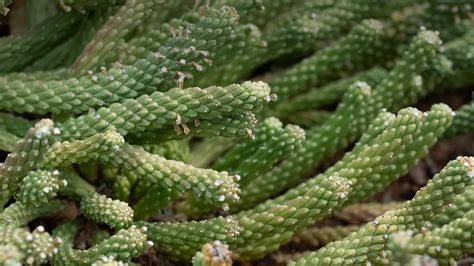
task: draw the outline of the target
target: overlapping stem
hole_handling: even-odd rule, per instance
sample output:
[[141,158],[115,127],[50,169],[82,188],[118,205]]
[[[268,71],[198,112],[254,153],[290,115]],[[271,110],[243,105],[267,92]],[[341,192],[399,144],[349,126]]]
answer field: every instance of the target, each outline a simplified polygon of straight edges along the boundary
[[[365,185],[371,187],[378,183],[379,180],[372,180],[373,176],[377,177],[386,171],[392,172],[389,177],[382,179],[382,185],[395,176],[400,176],[410,169],[410,165],[404,164],[398,165],[395,163],[401,158],[405,158],[405,154],[409,154],[417,150],[417,147],[411,145],[413,140],[426,145],[432,145],[433,137],[427,129],[431,129],[440,123],[444,123],[444,130],[448,127],[450,122],[451,112],[446,106],[433,107],[435,108],[427,115],[431,118],[431,122],[422,123],[422,117],[411,109],[407,109],[400,111],[399,116],[394,120],[389,122],[389,126],[381,133],[377,136],[372,135],[382,129],[369,128],[368,132],[354,148],[352,152],[348,154],[337,164],[333,167],[329,169],[323,174],[312,179],[291,190],[279,197],[261,204],[254,209],[242,212],[237,215],[242,216],[246,216],[252,213],[267,210],[276,204],[284,204],[307,192],[311,186],[321,181],[324,176],[339,174],[342,176],[346,176],[352,181],[351,192],[349,192],[348,197],[342,205],[351,201],[360,194],[367,194]],[[392,152],[382,153],[377,152],[378,149],[394,149]],[[415,123],[410,126],[400,126],[399,122],[404,123]],[[388,141],[387,137],[390,138],[396,137],[396,141]],[[375,144],[380,141],[383,143],[391,143],[391,145],[383,144]],[[372,167],[367,164],[377,164],[379,167]],[[438,138],[442,133],[442,129],[437,134]],[[278,243],[283,243],[289,240],[283,240]],[[405,134],[405,137],[401,137],[400,133]],[[320,216],[314,218],[319,221]],[[362,166],[361,170],[355,170]],[[384,154],[384,156],[379,157],[380,154]],[[424,156],[419,154],[415,156]],[[392,166],[389,162],[393,162]],[[399,167],[391,167],[396,165]]]
[[[304,131],[299,127],[292,125],[288,125],[283,128],[281,122],[274,117],[270,117],[261,122],[254,131],[256,137],[236,145],[225,154],[214,164],[213,169],[220,170],[225,170],[236,175],[240,187],[244,187],[248,185],[252,178],[270,170],[274,165],[285,158],[298,147],[299,147],[304,140]],[[178,209],[190,216],[194,217],[204,213],[210,211],[212,206],[203,202],[196,202],[191,200],[188,202],[184,202],[178,206]]]
[[[335,171],[330,170],[326,173],[317,177],[286,193],[282,196],[274,200],[270,200],[250,210],[241,212],[228,218],[237,223],[238,234],[229,239],[225,240],[230,246],[235,258],[242,260],[260,257],[269,252],[276,249],[282,244],[288,242],[295,232],[326,216],[334,210],[341,207],[346,200],[351,198],[351,189],[359,183],[366,184],[371,176],[390,168],[391,161],[409,151],[405,148],[415,139],[422,138],[420,133],[423,128],[422,116],[409,109],[400,112],[397,118],[391,118],[388,125],[383,126],[387,116],[383,114],[379,117],[379,122],[369,129],[367,134],[355,148],[353,152],[345,157]],[[204,243],[199,242],[205,237],[200,233],[195,242],[188,242],[187,248],[178,248],[177,243],[182,243],[183,234],[174,230],[177,228],[188,228],[192,230],[192,224],[187,223],[176,225],[175,229],[171,229],[167,224],[147,224],[150,229],[149,237],[168,252],[183,259],[194,254],[187,251],[198,248]],[[450,112],[437,113],[436,108],[428,116],[439,117],[440,120],[451,116]],[[210,220],[201,223],[206,224],[211,228],[216,220]],[[170,234],[174,236],[173,240],[163,239],[164,235]],[[353,180],[356,184],[351,185],[347,179]],[[221,227],[207,230],[223,230]],[[427,123],[426,127],[432,123]]]
[[221,137],[218,137],[210,139],[204,139],[193,147],[191,148],[190,159],[190,163],[197,167],[205,167],[207,166],[217,159],[219,155],[220,155],[232,147],[234,143],[232,139]]
[[[302,92],[312,87],[314,87],[329,79],[347,66],[345,62],[352,61],[352,68],[357,69],[369,55],[365,53],[371,53],[379,43],[383,30],[380,22],[373,20],[366,20],[359,25],[348,35],[329,47],[319,51],[312,56],[303,60],[303,61],[279,74],[276,78],[271,80],[269,83],[274,93],[278,95],[279,100],[285,100]],[[365,49],[358,48],[365,45]]]
[[[165,190],[172,190],[168,193],[180,193],[189,192],[196,198],[204,199],[210,204],[221,204],[225,202],[231,202],[238,199],[239,189],[234,176],[229,175],[227,172],[218,172],[214,170],[196,168],[179,161],[167,160],[158,155],[151,154],[140,148],[128,145],[124,145],[124,147],[109,156],[104,156],[102,160],[117,167],[121,167],[125,170],[133,173],[137,176],[145,179],[152,183],[156,183]],[[169,199],[176,199],[174,197]]]
[[155,11],[164,2],[156,0],[127,0],[118,10],[114,15],[110,17],[102,28],[98,30],[94,37],[87,45],[81,54],[77,58],[70,71],[77,75],[83,74],[88,70],[98,69],[99,68],[98,64],[102,64],[109,51],[117,49],[117,46],[124,41],[125,37],[131,33],[137,26],[149,17],[151,13]]
[[148,238],[154,242],[163,252],[169,254],[171,258],[176,260],[191,259],[196,253],[200,251],[205,244],[218,240],[224,243],[228,243],[229,239],[236,237],[240,232],[240,228],[238,222],[232,217],[218,217],[212,219],[200,221],[192,221],[184,223],[174,223],[168,222],[156,223],[138,222],[138,226],[145,226],[148,228],[147,233]]
[[456,196],[456,197],[451,205],[451,207],[444,212],[436,216],[433,220],[432,227],[440,227],[450,222],[455,219],[461,218],[468,212],[473,209],[474,201],[473,202],[474,196],[474,186],[470,185],[472,186],[467,187],[465,193]]
[[465,215],[459,218],[453,220],[444,226],[418,234],[409,239],[403,248],[408,254],[426,255],[437,260],[440,264],[450,264],[468,254],[471,254],[474,250],[472,242],[472,236],[474,233],[474,211],[472,210],[465,213]]
[[34,126],[34,122],[33,121],[29,121],[23,118],[6,113],[0,113],[0,128],[4,129],[8,132],[18,137],[23,137],[30,128]]
[[[379,185],[387,185],[396,178],[404,174],[417,160],[427,153],[427,148],[431,146],[436,138],[441,136],[444,130],[450,125],[452,116],[451,111],[446,105],[440,104],[432,107],[431,111],[426,114],[426,118],[422,113],[413,108],[406,108],[401,110],[396,118],[381,112],[366,132],[360,139],[351,152],[347,153],[344,157],[322,174],[303,183],[273,200],[260,204],[258,208],[267,208],[273,204],[288,201],[306,192],[311,184],[319,182],[321,176],[328,176],[335,173],[350,176],[354,190],[349,195],[348,203],[362,195],[367,196],[376,192]],[[403,160],[408,158],[407,154],[413,154],[408,164]],[[370,167],[370,163],[383,166],[384,167]],[[433,128],[439,128],[439,132],[433,132]],[[366,191],[367,186],[375,190]],[[383,149],[388,153],[381,153]],[[365,165],[357,171],[361,165]]]
[[212,124],[229,118],[232,123],[234,117],[240,120],[238,115],[252,116],[248,113],[260,111],[265,101],[269,101],[270,88],[264,82],[246,82],[241,85],[234,84],[226,87],[210,87],[205,89],[195,88],[189,88],[185,89],[175,88],[164,93],[158,92],[126,100],[122,103],[114,103],[109,108],[104,107],[81,116],[69,119],[60,125],[62,139],[66,140],[87,138],[97,133],[114,130],[124,136],[128,134],[154,129],[170,129],[167,136],[172,133],[174,127],[182,127],[185,134],[192,133],[187,125],[195,124],[195,130],[199,131],[200,127],[206,128],[203,121],[208,121]]
[[40,217],[45,216],[51,215],[64,208],[64,204],[59,201],[52,200],[48,202],[48,204],[37,205],[37,206],[26,205],[20,202],[16,202],[10,205],[6,208],[0,214],[0,227],[8,226],[13,227],[21,227],[33,220]]
[[[37,29],[33,35],[29,33],[24,36],[13,36],[5,37],[0,39],[0,73],[5,73],[22,70],[36,59],[40,57],[49,51],[50,47],[53,47],[62,41],[76,29],[81,19],[80,13],[75,12],[68,14],[58,14],[48,19],[38,26],[38,31]],[[2,8],[0,3],[0,12]]]
[[[115,10],[114,8],[107,8],[105,9],[97,10],[93,12],[88,12],[83,16],[76,32],[65,41],[57,46],[41,57],[36,60],[25,69],[31,76],[30,80],[37,80],[46,81],[47,74],[53,73],[59,69],[62,69],[63,74],[55,79],[59,80],[64,79],[69,67],[73,64],[76,59],[81,53],[86,46],[93,37],[98,29],[102,26],[107,19]],[[31,75],[31,71],[40,72],[48,71],[41,76]]]
[[22,178],[39,163],[45,152],[56,139],[54,132],[54,125],[51,120],[43,119],[27,132],[25,138],[17,142],[15,150],[8,155],[4,163],[0,165],[0,182],[1,186],[0,197],[0,206],[3,207],[9,199],[19,188]]
[[[266,194],[273,190],[278,191],[283,188],[279,186],[283,183],[287,183],[289,178],[297,178],[292,174],[302,174],[303,170],[308,171],[309,167],[312,162],[306,160],[317,160],[317,156],[323,155],[319,153],[311,153],[309,149],[322,149],[324,146],[315,146],[320,142],[336,142],[341,140],[334,138],[323,138],[325,131],[334,133],[333,128],[341,126],[354,110],[362,107],[370,95],[371,91],[370,87],[365,83],[360,82],[352,85],[335,114],[329,119],[321,129],[317,139],[316,134],[311,131],[307,132],[309,138],[304,141],[301,147],[296,149],[297,150],[279,165],[275,167],[270,171],[261,176],[254,178],[247,187],[242,190],[242,196],[240,201],[234,205],[231,205],[231,209],[239,210],[253,205],[261,199],[267,198],[272,194]],[[350,128],[349,126],[348,131],[357,130],[357,128]],[[286,172],[276,172],[286,170]],[[291,163],[291,169],[288,167]],[[304,167],[308,169],[301,169]]]
[[86,250],[76,250],[63,245],[58,256],[60,259],[55,260],[55,265],[90,265],[104,257],[112,256],[119,260],[127,261],[144,253],[153,243],[148,242],[145,234],[146,228],[139,228],[132,226],[127,229],[122,229],[109,238]]
[[356,74],[350,77],[332,82],[319,88],[314,88],[305,93],[297,95],[297,96],[287,101],[285,101],[277,105],[271,112],[276,114],[279,117],[285,117],[292,116],[295,112],[321,108],[333,104],[342,99],[349,86],[358,81],[362,81],[365,82],[373,88],[376,88],[379,83],[387,76],[387,72],[383,69],[378,67]]
[[255,138],[242,142],[236,145],[223,156],[216,161],[212,168],[218,170],[225,170],[237,174],[242,177],[239,183],[243,188],[248,184],[253,176],[257,176],[271,169],[274,164],[283,159],[301,144],[304,139],[304,131],[297,126],[287,125],[284,129],[281,122],[277,118],[271,117],[261,122],[255,129]]
[[384,251],[387,241],[392,233],[399,231],[411,229],[418,230],[427,222],[431,221],[435,215],[441,213],[446,210],[456,195],[463,193],[465,189],[472,183],[472,178],[468,174],[471,170],[474,162],[472,158],[460,158],[451,162],[426,185],[424,189],[418,192],[412,200],[406,203],[399,209],[388,212],[362,227],[359,231],[342,240],[331,243],[317,251],[310,254],[290,265],[320,265],[330,263],[340,264],[345,263],[351,264],[355,263],[374,262],[384,258]]
[[175,37],[170,39],[160,47],[157,52],[148,53],[147,57],[139,60],[133,65],[118,66],[108,69],[103,69],[97,74],[92,73],[82,77],[63,80],[53,80],[47,81],[37,80],[29,82],[18,81],[2,83],[0,89],[1,107],[12,111],[42,113],[50,112],[55,113],[85,113],[88,109],[107,105],[130,98],[134,98],[142,94],[152,93],[158,89],[164,91],[181,84],[184,80],[184,74],[188,69],[195,68],[194,63],[203,64],[210,49],[226,39],[236,21],[236,12],[229,8],[223,8],[219,10],[209,10],[210,15],[202,18],[189,26],[189,34]]
[[0,227],[0,245],[9,245],[14,246],[21,255],[21,261],[23,264],[36,265],[46,264],[48,260],[52,258],[54,254],[58,252],[59,241],[50,236],[45,230],[43,226],[38,226],[32,233],[22,228],[8,227]]
[[65,207],[60,201],[52,201],[47,204],[36,206],[31,206],[25,205],[19,202],[16,202],[7,207],[0,215],[0,246],[7,246],[8,252],[15,252],[18,256],[18,262],[29,264],[39,264],[46,263],[58,250],[60,240],[52,238],[45,230],[44,226],[39,226],[32,232],[20,227],[36,218],[53,214]]
[[[322,2],[301,2],[287,13],[276,18],[277,23],[271,23],[272,27],[266,28],[262,35],[255,27],[246,25],[240,27],[244,29],[236,34],[235,41],[224,47],[218,53],[216,65],[201,75],[197,75],[197,84],[206,86],[211,82],[215,84],[227,84],[247,75],[253,69],[269,61],[292,54],[312,51],[315,42],[334,39],[340,37],[350,29],[352,25],[357,23],[376,14],[382,14],[390,10],[385,3],[374,3],[370,1],[363,2],[357,1],[333,1]],[[343,46],[336,49],[328,49],[327,55],[338,55],[324,59],[331,62],[333,72],[340,72],[340,70],[355,70],[361,68],[363,60],[359,60],[365,52],[365,59],[373,58],[376,54],[378,59],[384,57],[383,53],[378,52],[380,44],[370,43],[370,46],[374,45],[377,49],[370,49],[365,42],[365,49],[353,52],[353,56],[344,56]],[[337,77],[337,75],[331,75],[318,68],[318,72],[314,75],[313,82],[321,82],[325,79]],[[262,12],[254,8],[248,12],[237,9],[242,17],[242,21],[246,21],[246,15]],[[262,3],[262,7],[268,7],[274,8],[285,4],[278,1],[274,3]],[[304,76],[305,68],[286,73],[296,80],[295,71]],[[290,84],[290,81],[286,80],[284,86],[290,85],[292,90],[297,88],[298,84]],[[236,64],[226,64],[230,59]],[[354,65],[344,64],[353,60]],[[303,86],[301,90],[309,89]],[[272,13],[265,9],[265,13]],[[323,63],[320,58],[318,64]],[[279,95],[284,99],[286,95]],[[319,53],[321,57],[324,53]],[[310,69],[306,71],[314,71]]]
[[[322,125],[309,130],[302,148],[298,149],[286,160],[269,172],[255,179],[247,189],[242,190],[240,206],[236,209],[248,207],[267,198],[288,187],[295,184],[304,176],[312,171],[324,158],[335,153],[336,151],[354,141],[366,130],[368,125],[382,109],[394,110],[412,103],[432,89],[432,86],[424,85],[421,75],[426,68],[428,59],[436,56],[436,50],[440,44],[440,40],[434,32],[428,31],[422,31],[413,40],[410,46],[385,79],[370,94],[366,93],[354,98],[353,94],[348,93],[336,112]],[[361,83],[357,83],[353,86],[360,86]]]
[[[124,138],[116,132],[110,131],[108,132],[96,134],[83,140],[67,141],[54,143],[45,153],[41,163],[41,167],[46,168],[51,168],[64,167],[73,164],[78,164],[86,162],[90,160],[96,159],[105,154],[119,150],[124,144]],[[60,134],[59,130],[58,134]]]
[[238,213],[236,217],[243,231],[234,239],[230,240],[230,246],[234,253],[234,257],[239,260],[246,260],[259,258],[272,251],[278,249],[281,245],[290,241],[294,233],[307,226],[318,217],[325,216],[341,206],[350,192],[350,183],[344,178],[335,175],[313,186],[304,194],[300,196],[281,204],[275,204],[267,208],[257,208],[246,213]]

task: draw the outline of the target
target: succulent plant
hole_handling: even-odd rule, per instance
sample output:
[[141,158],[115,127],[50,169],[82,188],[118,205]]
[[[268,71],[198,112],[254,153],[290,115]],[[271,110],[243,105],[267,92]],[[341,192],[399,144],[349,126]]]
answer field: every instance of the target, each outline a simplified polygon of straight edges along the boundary
[[[410,171],[439,140],[474,133],[474,101],[466,98],[455,112],[446,103],[436,103],[426,108],[413,107],[423,98],[435,93],[462,90],[474,86],[474,32],[472,0],[421,0],[407,1],[351,0],[226,0],[200,1],[178,0],[92,0],[22,1],[0,0],[0,15],[12,33],[0,39],[0,155],[6,159],[0,165],[0,265],[138,265],[156,258],[196,265],[219,266],[258,260],[276,251],[290,265],[360,265],[383,264],[406,265],[428,262],[451,263],[473,253],[474,213],[474,157],[456,156],[408,201],[401,202],[373,202],[373,198]],[[317,249],[288,255],[282,246],[291,242]]]

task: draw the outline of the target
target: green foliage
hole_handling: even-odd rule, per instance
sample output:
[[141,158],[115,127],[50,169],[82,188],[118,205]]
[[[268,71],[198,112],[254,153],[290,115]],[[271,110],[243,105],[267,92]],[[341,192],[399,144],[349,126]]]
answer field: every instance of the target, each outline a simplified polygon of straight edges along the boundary
[[[445,265],[473,253],[474,158],[462,156],[450,162],[407,202],[365,203],[409,171],[439,139],[473,133],[474,102],[469,98],[454,112],[445,104],[437,102],[423,112],[411,106],[431,93],[449,92],[474,86],[474,25],[471,20],[474,4],[467,0],[450,1],[438,0],[395,1],[357,0],[217,0],[213,1],[113,0],[85,0],[27,1],[27,6],[0,0],[0,13],[7,14],[8,26],[23,18],[15,12],[25,9],[23,34],[0,37],[0,149],[7,157],[0,165],[0,265],[133,265],[152,255],[151,248],[169,260],[191,262],[195,265],[220,266],[260,259],[290,242],[306,244],[317,251],[283,255],[291,265],[394,264],[405,265],[434,260]],[[316,223],[331,217],[340,224]]]
[[[419,191],[412,200],[406,203],[399,209],[388,212],[362,227],[360,230],[339,241],[334,242],[322,248],[318,251],[310,254],[290,265],[313,265],[322,263],[349,264],[380,261],[385,259],[384,250],[390,235],[398,231],[405,230],[420,230],[425,223],[432,221],[433,216],[440,213],[447,209],[455,196],[463,193],[467,187],[472,184],[472,180],[473,158],[460,158],[450,163],[426,185],[424,189]],[[430,245],[429,241],[425,244]]]
[[230,251],[228,250],[228,246],[223,244],[219,241],[215,241],[211,244],[207,243],[209,244],[204,245],[202,251],[197,253],[193,258],[192,263],[193,261],[193,266],[232,266],[232,261]]
[[47,204],[51,199],[56,197],[59,190],[67,185],[67,181],[59,179],[59,171],[48,172],[50,171],[37,170],[29,173],[23,180],[20,190],[17,195],[18,202],[21,202],[26,205],[32,205]]
[[81,204],[81,210],[86,217],[92,220],[105,223],[106,224],[113,228],[122,228],[130,226],[133,220],[133,210],[129,207],[127,203],[117,200],[113,200],[102,195],[95,193],[87,196],[82,199]]
[[462,106],[456,110],[456,115],[453,121],[452,125],[446,133],[446,135],[451,137],[464,134],[468,134],[474,132],[474,100],[470,100],[472,101]]

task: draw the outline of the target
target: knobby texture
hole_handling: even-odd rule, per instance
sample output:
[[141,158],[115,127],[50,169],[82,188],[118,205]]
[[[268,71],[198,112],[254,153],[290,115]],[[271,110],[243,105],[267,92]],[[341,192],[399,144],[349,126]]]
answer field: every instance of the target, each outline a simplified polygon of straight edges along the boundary
[[[472,144],[452,151],[437,147],[463,140],[471,144],[474,130],[474,101],[468,96],[474,83],[474,17],[472,1],[417,0],[413,1],[339,0],[214,0],[210,1],[106,0],[0,1],[0,156],[3,161],[0,165],[0,265],[114,265],[189,264],[207,266],[221,266],[251,261],[257,265],[284,263],[294,265],[451,264],[473,253],[474,162]],[[436,159],[444,154],[443,169]]]

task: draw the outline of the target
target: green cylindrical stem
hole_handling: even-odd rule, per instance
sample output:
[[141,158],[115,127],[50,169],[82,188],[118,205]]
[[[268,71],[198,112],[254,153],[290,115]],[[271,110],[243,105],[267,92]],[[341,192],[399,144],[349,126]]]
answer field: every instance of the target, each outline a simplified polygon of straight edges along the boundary
[[[299,147],[304,140],[304,131],[299,127],[292,125],[288,125],[284,128],[279,120],[273,117],[265,119],[256,129],[255,132],[256,137],[248,141],[245,141],[235,146],[216,163],[213,168],[220,170],[225,170],[236,175],[240,187],[245,187],[255,177],[270,170],[275,164],[286,157],[298,147]],[[196,217],[209,211],[212,210],[212,206],[210,206],[204,202],[198,202],[191,200],[185,201],[178,205],[179,210],[192,217]]]
[[314,220],[327,215],[335,209],[339,208],[346,199],[351,190],[350,183],[344,178],[335,175],[324,180],[310,188],[304,195],[295,198],[282,204],[276,204],[267,209],[265,206],[257,207],[251,211],[239,213],[236,215],[243,232],[229,243],[235,258],[244,261],[263,257],[264,255],[276,250],[282,245],[290,241],[293,235],[297,232],[313,223]]
[[172,140],[163,143],[157,144],[144,145],[144,149],[150,153],[157,154],[166,158],[167,159],[176,160],[185,162],[189,162],[189,145],[187,140]]
[[118,260],[122,260],[127,261],[144,253],[153,244],[148,241],[145,234],[146,228],[138,228],[133,226],[126,229],[122,229],[109,238],[86,250],[74,250],[70,248],[63,247],[60,251],[59,255],[60,259],[56,263],[56,265],[90,265],[95,262],[104,257],[113,256]]
[[296,112],[315,109],[319,109],[328,105],[333,104],[342,99],[343,95],[352,84],[358,81],[362,81],[365,82],[374,88],[387,76],[387,72],[381,68],[374,68],[367,71],[362,72],[348,78],[342,79],[328,84],[320,88],[316,88],[312,89],[306,93],[298,95],[290,100],[278,104],[271,112],[275,112],[277,116],[282,116],[286,117],[291,116]]
[[[323,155],[322,153],[312,153],[312,149],[320,149],[324,152],[328,152],[325,146],[334,145],[338,146],[345,143],[346,139],[340,139],[333,137],[324,137],[334,133],[335,127],[342,127],[347,120],[347,124],[352,118],[353,111],[363,106],[371,94],[371,89],[366,83],[360,82],[352,85],[338,109],[332,117],[316,132],[309,131],[307,133],[310,138],[305,140],[300,148],[299,148],[286,159],[282,163],[263,175],[255,178],[247,187],[242,189],[241,201],[232,206],[235,210],[243,209],[251,206],[258,201],[271,195],[266,193],[274,190],[278,192],[280,183],[287,183],[289,178],[295,178],[297,177],[290,174],[303,174],[303,170],[308,171],[313,162]],[[341,128],[339,133],[350,135],[352,131],[359,130],[356,128],[346,128],[344,133]],[[319,144],[324,146],[315,146]],[[340,144],[337,142],[344,142]],[[291,170],[289,167],[291,163]],[[272,182],[269,182],[271,178]]]
[[351,180],[356,182],[355,187],[355,192],[346,203],[354,203],[365,199],[381,191],[394,181],[399,177],[405,175],[416,162],[427,154],[430,147],[432,147],[450,126],[453,118],[452,111],[447,105],[442,104],[432,105],[430,112],[422,113],[413,109],[409,111],[415,112],[415,115],[422,116],[423,123],[419,131],[414,137],[411,143],[408,144],[405,151],[394,156],[392,163],[392,167],[386,169],[378,175],[373,175],[368,183],[366,180],[360,181]]
[[169,189],[178,193],[190,192],[196,198],[204,199],[210,204],[221,204],[225,202],[232,202],[238,199],[239,189],[234,176],[229,175],[227,172],[219,172],[209,169],[202,169],[187,165],[179,161],[167,160],[160,156],[151,154],[140,148],[134,147],[126,144],[122,149],[112,154],[107,158],[101,158],[106,162],[119,167],[123,167],[126,171],[130,171],[139,177],[147,180],[152,183],[157,183],[165,189]]
[[388,212],[362,227],[359,231],[342,240],[329,244],[318,251],[314,252],[290,265],[325,265],[329,263],[341,264],[346,263],[352,264],[357,263],[372,262],[383,259],[383,251],[386,247],[386,243],[392,233],[399,231],[411,229],[418,230],[427,222],[432,221],[434,215],[441,213],[447,209],[455,196],[464,192],[465,188],[472,184],[472,178],[467,174],[471,171],[474,162],[472,158],[460,158],[451,162],[426,185],[424,189],[418,192],[412,200],[406,203],[399,209]]
[[125,41],[125,38],[142,22],[149,17],[154,10],[162,4],[161,1],[149,0],[127,0],[114,15],[110,17],[107,21],[97,32],[91,41],[87,45],[72,67],[72,72],[77,75],[83,74],[88,70],[97,69],[99,68],[98,64],[103,64],[103,58],[106,57],[108,52],[115,50],[120,43]]
[[474,211],[471,210],[462,217],[454,220],[440,228],[436,228],[430,231],[424,232],[416,235],[406,243],[405,249],[409,254],[427,255],[437,260],[441,264],[450,264],[454,261],[472,253],[474,250],[472,239],[474,232]]
[[[155,53],[149,53],[147,57],[139,60],[133,65],[119,66],[108,69],[101,69],[101,73],[96,74],[92,72],[86,76],[57,81],[43,81],[39,80],[28,82],[17,81],[11,82],[4,82],[0,87],[0,107],[20,112],[31,112],[43,114],[47,112],[58,113],[84,113],[90,108],[96,108],[129,98],[134,98],[143,94],[150,94],[158,89],[165,91],[176,86],[175,77],[178,81],[178,87],[184,80],[188,69],[195,69],[195,64],[205,60],[209,52],[203,52],[217,43],[229,32],[236,21],[235,12],[228,8],[220,10],[214,10],[216,18],[203,18],[196,23],[191,25],[189,30],[197,35],[183,36],[175,39],[171,39]],[[177,48],[179,43],[183,48]]]
[[190,260],[196,253],[200,251],[205,244],[218,240],[224,243],[228,243],[230,239],[235,238],[240,232],[240,228],[238,222],[231,217],[218,217],[212,219],[200,221],[192,221],[184,223],[178,223],[164,222],[158,223],[138,222],[136,226],[144,226],[148,228],[147,233],[148,238],[153,241],[154,244],[159,247],[161,251],[169,255],[170,259],[181,260],[185,259]]
[[133,207],[135,214],[135,218],[138,220],[145,220],[150,216],[159,213],[163,208],[167,207],[174,201],[178,199],[182,195],[179,191],[164,187],[163,185],[158,184],[154,184],[148,189],[146,193]]
[[105,154],[119,150],[124,144],[124,138],[116,132],[110,131],[108,132],[96,134],[86,139],[82,140],[58,142],[54,143],[51,147],[45,154],[41,166],[47,168],[64,167],[73,164],[78,164],[86,162],[90,160],[96,159]]
[[130,226],[133,220],[133,210],[129,207],[127,203],[118,200],[114,200],[103,195],[97,193],[93,193],[83,198],[81,202],[81,210],[87,218],[100,222],[107,224],[111,227],[121,229]]
[[327,214],[342,203],[348,193],[349,185],[345,179],[335,176],[325,180],[314,186],[307,194],[281,205],[277,205],[270,209],[256,210],[252,213],[218,218],[198,222],[176,223],[138,223],[149,228],[148,236],[166,253],[172,257],[180,260],[189,259],[210,239],[217,239],[229,245],[233,253],[233,257],[239,260],[243,260],[260,257],[267,253],[276,249],[282,244],[290,240],[294,232],[310,224],[316,216]]
[[0,127],[5,129],[7,131],[19,137],[23,137],[30,128],[34,126],[34,122],[25,119],[8,113],[2,113],[4,112],[0,113]]
[[16,144],[20,139],[19,137],[9,132],[2,128],[0,128],[0,150],[8,152],[10,152],[14,151]]
[[35,219],[43,216],[47,216],[53,214],[62,209],[63,209],[64,205],[59,201],[51,201],[47,204],[34,206],[26,205],[20,202],[13,203],[6,208],[0,215],[0,227],[5,226],[20,227]]
[[[63,14],[59,13],[43,22],[35,29],[22,36],[13,36],[5,37],[0,39],[0,73],[6,73],[23,70],[27,66],[47,52],[53,47],[65,39],[76,29],[81,19],[81,15],[76,12],[68,14]],[[3,10],[0,4],[0,12]]]
[[189,139],[194,136],[197,137],[214,137],[237,138],[253,137],[253,129],[255,128],[258,121],[254,113],[247,112],[217,119],[208,120],[196,119],[188,124],[183,123],[179,125],[175,124],[174,128],[168,127],[161,129],[158,135],[156,131],[150,130],[139,132],[131,136],[127,136],[127,140],[132,143],[137,144],[146,144],[166,142],[166,141],[184,139]]
[[60,192],[61,194],[80,201],[84,197],[96,191],[96,187],[92,185],[81,177],[73,167],[67,167],[69,168],[64,168],[59,171],[60,177],[67,182],[67,186],[63,187]]
[[[46,78],[50,72],[55,72],[59,69],[62,69],[62,75],[56,79],[60,80],[65,78],[69,68],[80,54],[96,33],[102,26],[109,16],[116,11],[114,7],[97,10],[93,12],[88,12],[84,14],[76,32],[66,40],[28,66],[25,70],[32,73],[38,72],[47,71]],[[29,80],[39,80],[42,82],[46,81],[45,77],[39,76],[33,77]],[[39,1],[30,0],[26,7],[30,6],[30,2],[34,2],[34,5]]]
[[237,115],[261,110],[265,101],[269,100],[270,89],[264,82],[246,82],[241,85],[234,84],[226,87],[210,87],[206,89],[192,88],[185,89],[175,88],[164,93],[158,92],[126,100],[122,103],[116,103],[107,108],[101,108],[88,114],[67,120],[60,126],[62,139],[66,140],[87,138],[97,133],[114,130],[124,136],[130,133],[140,132],[149,129],[163,129],[177,127],[183,127],[184,133],[190,133],[186,124],[191,124],[198,120],[213,119],[217,121]]
[[448,137],[453,137],[464,134],[474,133],[474,100],[471,100],[471,102],[464,105],[455,111],[455,116],[452,124],[445,134]]
[[54,254],[58,252],[59,241],[50,236],[45,230],[43,226],[38,226],[32,233],[22,228],[6,227],[0,227],[0,245],[4,245],[7,244],[15,246],[23,255],[22,261],[23,265],[39,265],[47,263],[48,259],[52,258]]
[[197,167],[202,167],[200,168],[206,167],[212,163],[220,155],[233,146],[234,142],[232,139],[221,137],[217,137],[215,138],[207,138],[202,140],[195,146],[191,148],[190,159],[190,164]]
[[455,219],[460,218],[469,211],[474,208],[474,186],[469,186],[463,194],[457,195],[452,204],[450,208],[443,213],[439,215],[435,216],[434,220],[433,225],[439,227],[450,222]]
[[2,207],[19,188],[22,178],[39,163],[45,152],[56,139],[53,121],[45,119],[39,122],[27,132],[25,138],[17,142],[15,150],[8,155],[4,163],[0,165],[0,206]]
[[[388,75],[376,88],[372,93],[361,93],[356,96],[349,90],[346,97],[342,101],[337,111],[322,125],[308,131],[302,148],[298,149],[286,160],[269,172],[255,179],[248,188],[242,190],[240,208],[248,207],[255,203],[266,199],[292,185],[297,184],[300,179],[311,172],[315,168],[326,158],[355,140],[365,131],[370,123],[382,109],[395,110],[401,107],[414,103],[417,99],[433,89],[432,86],[423,87],[423,79],[420,75],[427,67],[427,63],[430,58],[436,57],[436,50],[441,43],[437,35],[430,31],[422,31],[415,37],[402,57]],[[363,83],[355,83],[354,87],[368,87]]]
[[304,139],[304,131],[298,127],[287,125],[284,129],[281,122],[276,118],[273,117],[265,119],[262,123],[257,126],[254,132],[256,138],[247,140],[236,145],[222,157],[217,160],[212,169],[222,170],[226,170],[241,176],[239,183],[242,187],[246,186],[252,177],[257,176],[268,170],[277,162],[290,154],[294,148],[298,147]]
[[[283,73],[279,74],[276,79],[271,80],[269,84],[280,100],[285,100],[321,83],[329,77],[346,66],[345,61],[350,60],[356,67],[361,60],[368,57],[358,48],[369,45],[376,46],[380,40],[381,35],[383,31],[382,26],[379,21],[369,20],[363,22],[358,26],[347,36],[343,38],[330,47],[320,51],[287,70]],[[375,48],[369,47],[362,51],[370,51]]]
[[16,197],[19,202],[21,202],[27,206],[32,206],[47,205],[50,200],[56,197],[60,189],[67,186],[67,181],[63,179],[60,179],[59,172],[57,171],[51,171],[37,170],[31,172],[24,178],[19,191]]

